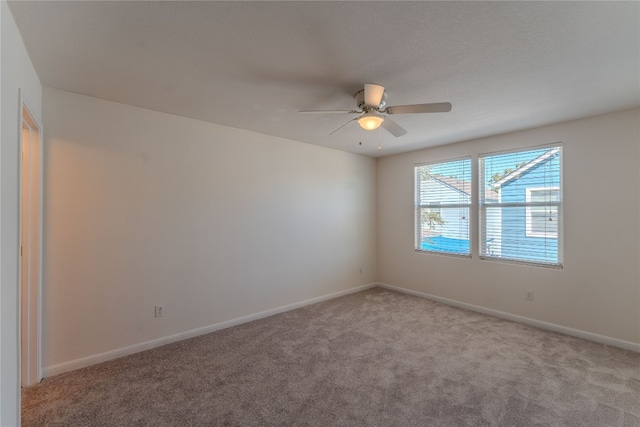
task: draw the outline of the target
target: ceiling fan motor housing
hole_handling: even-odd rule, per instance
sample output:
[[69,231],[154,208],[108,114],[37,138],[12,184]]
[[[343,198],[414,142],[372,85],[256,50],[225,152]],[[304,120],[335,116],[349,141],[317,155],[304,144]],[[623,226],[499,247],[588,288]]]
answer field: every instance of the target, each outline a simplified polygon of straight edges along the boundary
[[[364,98],[364,89],[358,91],[354,96],[357,105],[360,110],[365,111],[371,110],[373,108],[370,106],[366,106]],[[383,93],[380,104],[377,108],[379,110],[383,110],[386,105],[386,100],[387,94],[386,89]]]

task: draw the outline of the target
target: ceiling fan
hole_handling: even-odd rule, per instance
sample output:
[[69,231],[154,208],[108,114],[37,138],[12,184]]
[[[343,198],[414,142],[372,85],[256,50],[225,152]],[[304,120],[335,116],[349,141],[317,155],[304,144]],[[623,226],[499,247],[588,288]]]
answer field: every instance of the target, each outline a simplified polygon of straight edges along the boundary
[[451,111],[452,105],[447,102],[438,103],[386,106],[386,102],[387,92],[383,86],[375,84],[365,84],[363,89],[357,92],[354,96],[358,110],[303,110],[298,112],[303,113],[329,113],[358,114],[359,116],[349,121],[329,134],[332,135],[345,126],[353,121],[357,121],[361,128],[367,130],[374,130],[381,126],[395,137],[400,137],[408,132],[394,121],[386,116],[394,114],[426,113],[447,112]]

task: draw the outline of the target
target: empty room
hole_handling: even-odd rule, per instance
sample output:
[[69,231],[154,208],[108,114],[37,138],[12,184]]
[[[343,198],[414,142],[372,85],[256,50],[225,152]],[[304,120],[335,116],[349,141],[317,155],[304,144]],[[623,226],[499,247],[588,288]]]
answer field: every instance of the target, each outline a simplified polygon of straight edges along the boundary
[[168,1],[4,1],[0,3],[0,242],[0,426],[640,426],[640,2]]

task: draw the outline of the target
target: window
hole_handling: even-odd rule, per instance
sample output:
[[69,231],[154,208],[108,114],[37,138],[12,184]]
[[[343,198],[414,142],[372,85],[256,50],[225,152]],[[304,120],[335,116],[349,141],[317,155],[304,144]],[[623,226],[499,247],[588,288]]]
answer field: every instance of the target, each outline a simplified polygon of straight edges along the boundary
[[471,203],[471,162],[469,158],[419,165],[415,166],[415,249],[419,251],[458,255],[465,256],[470,256],[469,234],[469,211]]
[[559,202],[560,191],[558,187],[553,187],[549,188],[526,188],[526,200],[528,204],[542,203],[545,205],[539,206],[528,206],[526,209],[526,237],[550,237],[557,238],[558,234],[558,211],[557,206],[550,205],[548,202]]
[[480,258],[485,259],[497,259],[515,261],[539,265],[562,266],[562,216],[561,147],[557,146],[523,151],[481,155],[479,159],[479,178]]

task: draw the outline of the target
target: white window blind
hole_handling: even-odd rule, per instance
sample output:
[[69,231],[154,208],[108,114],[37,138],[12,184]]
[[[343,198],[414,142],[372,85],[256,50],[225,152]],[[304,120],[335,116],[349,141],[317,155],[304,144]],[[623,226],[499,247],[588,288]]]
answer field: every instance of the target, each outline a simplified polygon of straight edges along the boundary
[[469,213],[471,202],[471,158],[465,158],[450,161],[424,164],[415,166],[415,249],[419,251],[432,252],[464,256],[470,256],[469,233]]
[[486,154],[479,156],[479,178],[480,258],[485,259],[500,259],[541,265],[562,266],[562,185],[561,161],[562,147],[556,146],[515,152]]

